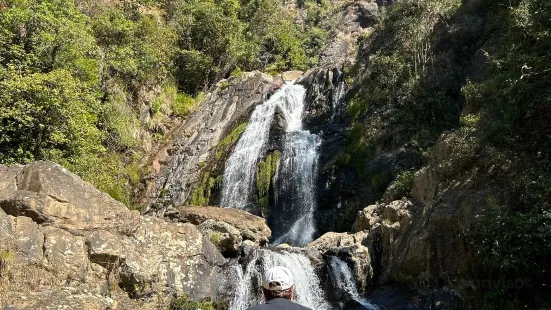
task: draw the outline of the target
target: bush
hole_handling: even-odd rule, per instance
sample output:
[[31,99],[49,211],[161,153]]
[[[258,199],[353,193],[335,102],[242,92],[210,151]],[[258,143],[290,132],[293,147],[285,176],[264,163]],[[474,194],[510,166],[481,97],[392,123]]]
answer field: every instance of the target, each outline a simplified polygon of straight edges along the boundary
[[506,305],[512,300],[517,304],[527,305],[531,308],[549,305],[550,300],[546,286],[551,275],[551,213],[508,213],[507,208],[491,206],[476,218],[474,229],[469,233],[469,242],[473,247],[478,258],[484,267],[479,278],[486,278],[496,280],[501,280],[505,283],[524,282],[523,286],[500,285],[485,290],[483,303],[494,308],[501,308]]

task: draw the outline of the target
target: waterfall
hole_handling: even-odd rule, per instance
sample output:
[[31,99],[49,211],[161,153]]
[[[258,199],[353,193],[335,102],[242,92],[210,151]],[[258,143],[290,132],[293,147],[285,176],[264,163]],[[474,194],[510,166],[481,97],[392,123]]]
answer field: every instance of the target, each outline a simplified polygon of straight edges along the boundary
[[[282,156],[274,182],[276,188],[275,195],[275,207],[272,211],[271,219],[275,240],[274,244],[287,243],[298,246],[304,246],[313,240],[316,231],[314,222],[315,200],[315,185],[316,181],[319,138],[309,132],[302,129],[302,116],[304,109],[304,100],[290,101],[278,108],[282,110],[288,124],[286,131]],[[300,92],[300,97],[304,99],[304,88],[300,87],[295,91]]]
[[266,102],[256,107],[245,130],[241,136],[231,156],[227,160],[223,177],[223,184],[221,204],[224,207],[242,208],[248,204],[251,193],[253,187],[257,161],[268,138],[270,125],[273,119],[275,108],[279,101],[286,101],[287,90],[289,85],[285,85]]
[[331,276],[335,284],[335,286],[340,288],[347,292],[350,296],[353,299],[359,303],[367,309],[376,310],[379,308],[372,304],[364,298],[360,296],[357,290],[356,282],[347,264],[343,261],[337,257],[331,256],[329,259],[329,263],[332,271]]
[[282,155],[279,166],[274,177],[276,206],[271,211],[270,220],[276,244],[285,243],[302,246],[312,241],[316,232],[314,223],[315,199],[315,187],[319,139],[318,137],[302,129],[302,119],[304,108],[305,87],[299,85],[287,84],[275,94],[269,100],[255,108],[248,125],[238,142],[235,149],[227,161],[223,178],[223,185],[221,206],[242,208],[251,203],[250,199],[253,188],[257,162],[269,137],[269,131],[276,109],[280,110],[285,120],[286,124]]
[[245,271],[241,270],[241,266],[235,266],[235,282],[238,286],[230,304],[229,310],[243,310],[255,305],[264,303],[264,299],[261,290],[262,276],[266,270],[275,266],[283,266],[289,268],[293,273],[295,284],[295,301],[299,304],[317,310],[328,310],[332,309],[329,303],[325,300],[323,292],[320,287],[320,282],[308,257],[300,253],[278,252],[267,250],[258,250],[253,253],[253,257],[245,267]]

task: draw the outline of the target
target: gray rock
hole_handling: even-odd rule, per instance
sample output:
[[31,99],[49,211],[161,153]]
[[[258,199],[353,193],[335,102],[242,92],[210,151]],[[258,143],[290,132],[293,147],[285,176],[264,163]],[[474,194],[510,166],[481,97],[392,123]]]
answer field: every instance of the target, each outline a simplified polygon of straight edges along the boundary
[[[59,166],[49,162],[38,162],[12,170],[19,174],[1,173],[10,169],[0,165],[0,184],[4,184],[0,196],[0,244],[1,260],[0,267],[8,276],[3,284],[9,290],[8,304],[20,309],[62,307],[74,309],[104,309],[113,303],[104,299],[105,294],[124,298],[146,296],[159,296],[166,293],[183,294],[196,299],[209,299],[216,288],[221,267],[227,263],[215,246],[192,223],[172,223],[159,218],[143,217],[126,207]],[[56,287],[48,293],[39,289],[45,287]],[[126,301],[130,308],[135,308],[135,301]]]
[[228,253],[230,254],[238,251],[240,245],[242,241],[241,232],[236,228],[227,223],[223,222],[218,222],[212,219],[208,219],[196,227],[223,253]]
[[128,229],[128,226],[139,221],[139,211],[130,212],[126,206],[96,189],[90,184],[83,181],[77,176],[59,165],[50,162],[38,161],[21,168],[16,176],[16,187],[13,187],[13,176],[6,177],[0,173],[3,185],[9,182],[11,190],[0,191],[0,207],[8,214],[14,216],[25,216],[40,224],[44,223],[68,229],[80,229],[84,230],[103,229],[116,231]]

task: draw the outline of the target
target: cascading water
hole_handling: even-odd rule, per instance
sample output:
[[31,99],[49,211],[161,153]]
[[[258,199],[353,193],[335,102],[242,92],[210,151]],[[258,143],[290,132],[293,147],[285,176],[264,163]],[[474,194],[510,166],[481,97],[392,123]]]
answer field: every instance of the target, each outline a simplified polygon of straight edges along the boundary
[[[270,210],[269,224],[275,239],[274,244],[286,243],[296,246],[303,246],[312,241],[316,233],[314,214],[316,208],[315,189],[320,137],[302,129],[302,120],[304,111],[305,87],[288,83],[265,103],[256,107],[246,128],[226,164],[224,175],[221,206],[227,207],[243,208],[250,204],[255,180],[256,166],[268,141],[270,127],[277,109],[281,112],[286,124],[282,148],[282,155],[273,181],[274,187],[274,205]],[[233,296],[229,310],[244,310],[250,307],[265,302],[261,289],[262,274],[268,269],[274,266],[284,266],[292,270],[295,281],[295,302],[316,310],[326,310],[335,309],[327,301],[314,268],[309,258],[302,254],[264,249],[252,250],[247,264],[234,266],[231,283],[235,283]],[[335,258],[330,261],[334,279],[339,287],[343,287],[353,299],[370,309],[377,309],[359,296],[352,275],[344,262]],[[345,89],[344,83],[340,83],[334,91],[332,100],[333,108],[332,122],[339,111]]]
[[223,177],[223,184],[221,204],[224,207],[242,208],[248,204],[253,186],[257,161],[268,138],[270,125],[273,119],[275,108],[278,103],[287,99],[287,90],[290,85],[285,85],[277,92],[265,103],[256,107],[245,130],[241,136],[237,144],[235,149],[227,161]]
[[328,310],[333,309],[324,297],[324,293],[320,288],[320,282],[308,257],[302,254],[285,252],[276,252],[268,250],[258,250],[246,266],[244,272],[240,266],[236,266],[235,275],[235,280],[239,285],[229,307],[230,310],[244,310],[250,307],[264,302],[261,290],[262,276],[265,271],[270,268],[276,266],[283,266],[292,270],[295,283],[295,301],[300,304],[309,308],[319,310]]
[[335,284],[335,286],[340,288],[347,292],[350,296],[353,299],[359,303],[364,307],[368,309],[375,310],[379,309],[378,307],[372,304],[364,298],[360,296],[357,290],[356,286],[356,282],[347,264],[343,261],[337,257],[331,256],[329,259],[329,263],[332,271],[331,276]]
[[[284,141],[283,153],[274,182],[276,188],[275,195],[275,207],[272,211],[271,223],[273,228],[273,233],[276,238],[274,244],[286,243],[298,246],[304,246],[313,240],[316,231],[314,222],[315,200],[315,185],[316,181],[319,138],[309,132],[302,129],[302,116],[304,109],[304,100],[288,101],[278,107],[282,110],[288,124]],[[296,87],[296,94],[304,98],[305,89],[301,87]]]
[[286,122],[286,132],[283,142],[283,152],[274,182],[275,186],[275,199],[276,205],[273,209],[270,221],[275,239],[275,244],[286,243],[299,246],[303,246],[312,241],[316,230],[314,222],[315,200],[315,179],[316,175],[319,139],[318,137],[302,129],[302,119],[304,108],[305,87],[298,85],[287,84],[265,103],[256,107],[247,127],[239,140],[235,149],[227,161],[223,179],[222,206],[242,208],[250,203],[249,199],[253,188],[256,166],[263,148],[269,137],[269,129],[275,113],[275,109],[279,109]]

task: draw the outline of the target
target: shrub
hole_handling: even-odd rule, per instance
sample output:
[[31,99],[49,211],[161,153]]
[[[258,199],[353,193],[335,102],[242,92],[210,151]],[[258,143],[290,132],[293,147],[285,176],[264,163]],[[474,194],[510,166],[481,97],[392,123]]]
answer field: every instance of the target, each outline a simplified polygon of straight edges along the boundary
[[520,280],[525,284],[521,286],[514,286],[500,285],[485,290],[483,302],[497,308],[506,304],[512,299],[521,304],[537,307],[544,305],[550,301],[546,286],[551,273],[551,216],[550,212],[538,213],[509,213],[505,207],[489,206],[476,220],[474,228],[469,234],[469,242],[473,247],[483,269],[479,278],[502,280],[506,283]]

